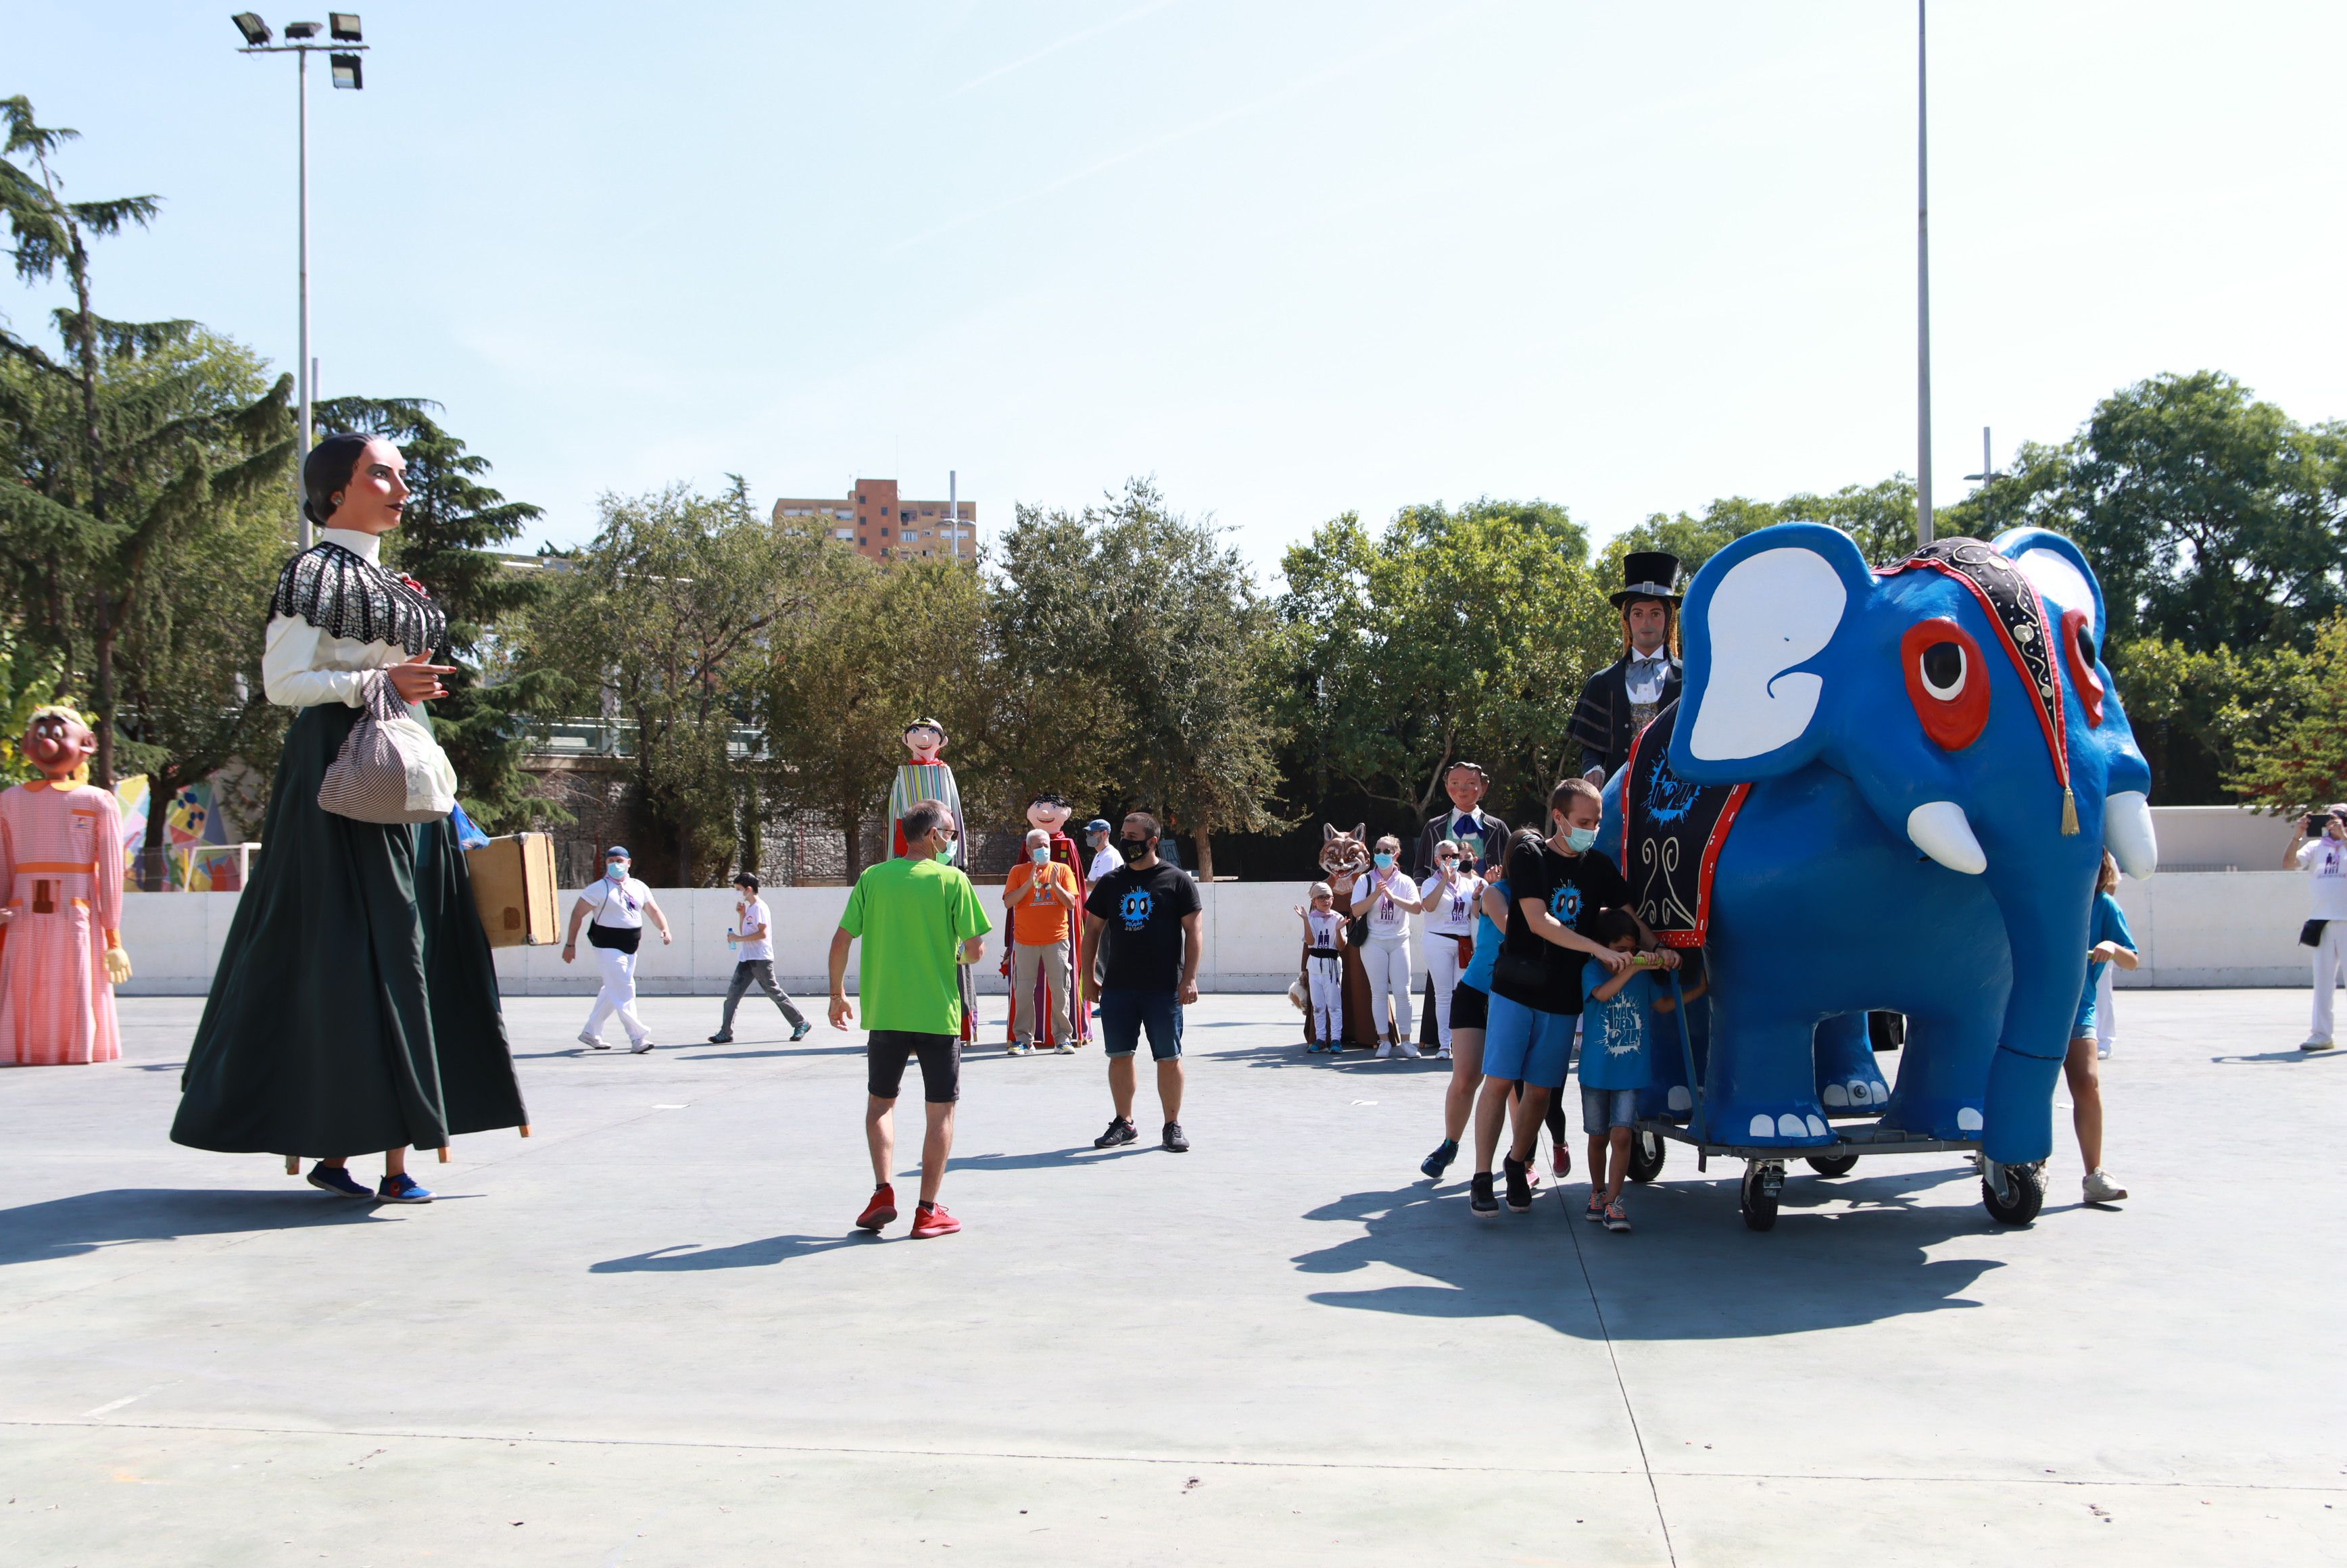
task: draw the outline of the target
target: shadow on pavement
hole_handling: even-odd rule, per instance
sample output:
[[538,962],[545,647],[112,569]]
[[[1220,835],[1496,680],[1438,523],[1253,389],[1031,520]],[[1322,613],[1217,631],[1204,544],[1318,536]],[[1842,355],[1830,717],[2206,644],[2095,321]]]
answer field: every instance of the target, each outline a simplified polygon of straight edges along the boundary
[[1446,1077],[1451,1072],[1451,1062],[1428,1054],[1416,1059],[1396,1057],[1376,1058],[1373,1048],[1349,1047],[1336,1055],[1309,1052],[1301,1038],[1283,1044],[1214,1050],[1213,1059],[1252,1068],[1265,1069],[1346,1067],[1368,1067],[1381,1072],[1435,1072]]
[[874,1245],[876,1237],[858,1230],[849,1235],[830,1236],[781,1235],[733,1245],[693,1250],[679,1245],[592,1264],[588,1272],[601,1274],[630,1272],[682,1272],[765,1266],[842,1248]]
[[2328,1058],[2347,1058],[2347,1053],[2337,1050],[2310,1052],[2296,1049],[2252,1054],[2217,1055],[2209,1059],[2214,1064],[2282,1063],[2298,1063]]
[[[1566,1182],[1567,1214],[1544,1184],[1531,1213],[1477,1221],[1468,1213],[1464,1185],[1353,1194],[1307,1213],[1306,1218],[1366,1226],[1368,1233],[1293,1259],[1302,1273],[1340,1275],[1383,1263],[1422,1276],[1428,1283],[1311,1293],[1317,1305],[1449,1319],[1522,1317],[1578,1338],[1602,1335],[1583,1276],[1583,1255],[1604,1311],[1604,1330],[1618,1340],[1754,1337],[1874,1322],[1929,1311],[1978,1306],[1963,1296],[1996,1260],[1929,1257],[1930,1246],[1994,1228],[1978,1206],[1921,1205],[1911,1195],[1917,1187],[1973,1179],[1969,1172],[1906,1172],[1870,1179],[1788,1181],[1775,1231],[1752,1234],[1740,1223],[1733,1180],[1635,1187],[1629,1197],[1635,1233],[1616,1236],[1577,1217],[1585,1185]],[[1829,1214],[1804,1212],[1834,1201],[1859,1206]]]
[[372,1222],[379,1217],[378,1206],[330,1196],[305,1187],[297,1190],[111,1189],[0,1210],[0,1266],[77,1255],[126,1243]]
[[1018,1154],[954,1155],[949,1169],[953,1172],[996,1172],[1061,1167],[1163,1152],[1156,1140],[1144,1134],[1137,1143],[1102,1151],[1089,1144]]

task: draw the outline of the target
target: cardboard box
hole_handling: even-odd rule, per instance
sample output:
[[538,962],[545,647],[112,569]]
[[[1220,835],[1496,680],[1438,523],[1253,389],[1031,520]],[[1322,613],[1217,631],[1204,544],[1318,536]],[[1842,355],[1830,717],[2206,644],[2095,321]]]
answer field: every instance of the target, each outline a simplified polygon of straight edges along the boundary
[[548,834],[528,833],[496,838],[466,853],[475,899],[491,948],[553,944],[558,938],[557,888],[553,844]]

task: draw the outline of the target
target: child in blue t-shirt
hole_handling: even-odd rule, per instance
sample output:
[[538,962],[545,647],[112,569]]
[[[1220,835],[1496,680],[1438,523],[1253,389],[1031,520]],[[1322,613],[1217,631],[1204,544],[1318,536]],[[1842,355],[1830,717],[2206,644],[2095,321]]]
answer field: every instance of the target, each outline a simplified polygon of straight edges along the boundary
[[2086,1204],[2106,1204],[2127,1199],[2127,1194],[2102,1166],[2103,1121],[2096,1045],[2096,1013],[2098,985],[2104,970],[2112,963],[2130,971],[2138,966],[2137,945],[2115,893],[2118,876],[2116,861],[2106,850],[2097,879],[2096,895],[2090,920],[2088,966],[2083,992],[2065,1061],[2065,1072],[2074,1104],[2074,1126],[2086,1170],[2081,1184]]
[[[1583,1119],[1589,1140],[1590,1195],[1583,1217],[1619,1234],[1631,1230],[1622,1196],[1635,1121],[1638,1092],[1653,1082],[1655,999],[1652,972],[1676,967],[1676,954],[1665,950],[1638,956],[1638,962],[1616,974],[1594,958],[1584,967],[1582,1050],[1580,1063]],[[1598,911],[1584,922],[1584,934],[1615,951],[1636,953],[1641,937],[1636,923],[1624,910],[1610,908]]]

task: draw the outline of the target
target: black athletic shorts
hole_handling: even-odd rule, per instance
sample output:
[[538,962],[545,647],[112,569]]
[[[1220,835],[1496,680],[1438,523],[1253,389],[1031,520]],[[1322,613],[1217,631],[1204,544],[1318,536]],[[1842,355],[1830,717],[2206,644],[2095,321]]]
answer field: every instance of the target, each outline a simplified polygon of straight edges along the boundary
[[873,1030],[867,1036],[867,1087],[870,1096],[885,1100],[897,1099],[908,1061],[918,1056],[927,1103],[952,1103],[958,1101],[961,1040],[958,1036],[897,1030]]
[[1451,995],[1450,1024],[1452,1029],[1484,1030],[1487,1026],[1488,993],[1462,982],[1456,985]]

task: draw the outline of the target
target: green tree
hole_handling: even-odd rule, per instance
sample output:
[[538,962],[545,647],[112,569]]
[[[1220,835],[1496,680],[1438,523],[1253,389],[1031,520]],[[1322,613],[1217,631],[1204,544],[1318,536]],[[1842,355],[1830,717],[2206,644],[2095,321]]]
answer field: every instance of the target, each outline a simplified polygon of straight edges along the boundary
[[1034,793],[1056,792],[1085,809],[1130,798],[1119,777],[1125,704],[1093,671],[1108,626],[1093,527],[1081,516],[1022,504],[994,548],[995,579],[987,599],[986,767],[978,793],[963,783],[965,802],[981,801],[989,819],[1016,824]]
[[1314,771],[1419,818],[1431,812],[1450,764],[1472,760],[1492,773],[1499,801],[1542,795],[1564,769],[1569,718],[1586,678],[1617,654],[1620,627],[1573,529],[1569,537],[1526,508],[1481,502],[1453,514],[1439,505],[1405,507],[1378,537],[1348,513],[1285,556],[1286,592],[1276,605],[1287,671],[1280,711]]
[[37,771],[22,754],[18,746],[35,708],[62,700],[59,686],[64,674],[64,661],[55,651],[24,638],[7,621],[0,620],[0,788],[38,777]]
[[980,818],[1000,796],[989,784],[985,593],[976,572],[953,561],[875,562],[831,543],[799,519],[784,519],[775,528],[794,540],[787,548],[805,563],[800,601],[776,628],[759,690],[758,712],[768,734],[767,796],[778,805],[823,814],[842,834],[850,880],[863,866],[863,824],[884,812],[897,765],[906,760],[902,732],[917,717],[933,717],[944,725],[966,815]]
[[[2229,784],[2239,794],[2285,815],[2317,809],[2347,797],[2347,614],[2335,615],[2316,630],[2311,653],[2268,671],[2268,682],[2226,715],[2226,728],[2235,736],[2258,735],[2258,744],[2239,747]],[[2253,705],[2260,701],[2270,705],[2262,712]]]
[[516,538],[544,512],[536,505],[510,500],[483,482],[492,465],[435,421],[439,404],[422,399],[344,397],[322,402],[316,411],[322,431],[382,436],[402,448],[411,496],[399,529],[387,538],[386,563],[422,582],[450,618],[447,637],[437,661],[455,664],[446,696],[432,704],[433,728],[456,771],[466,813],[487,832],[540,824],[562,815],[553,802],[536,792],[522,764],[530,743],[527,716],[550,712],[552,677],[543,670],[518,671],[493,682],[499,667],[484,657],[488,644],[531,609],[544,587],[541,574],[511,570],[491,549]]
[[600,503],[600,527],[528,615],[517,662],[524,677],[544,676],[551,697],[575,710],[604,707],[633,726],[635,796],[651,843],[667,850],[677,886],[717,885],[728,875],[740,846],[745,793],[756,781],[751,761],[734,756],[738,731],[752,718],[770,638],[785,617],[806,609],[814,538],[773,528],[755,515],[739,479],[724,496],[708,498],[680,486],[641,497],[605,496]]
[[150,223],[160,205],[151,195],[75,203],[64,199],[51,157],[78,133],[38,125],[28,100],[0,99],[0,203],[12,230],[15,272],[27,283],[51,280],[63,268],[75,304],[54,313],[62,350],[57,357],[13,333],[0,331],[0,353],[10,373],[0,378],[0,428],[7,441],[11,484],[0,485],[0,553],[32,634],[87,674],[98,743],[92,777],[105,788],[115,783],[118,643],[177,531],[195,526],[210,508],[240,504],[282,481],[292,455],[289,377],[261,391],[257,363],[188,322],[116,323],[95,312],[88,241]]
[[2073,439],[2058,446],[2024,446],[2010,475],[1985,485],[1964,506],[1984,535],[2024,523],[2045,527],[2071,537],[2086,553],[2104,586],[2113,639],[2164,638],[2196,652],[2312,644],[2315,629],[2347,604],[2347,423],[2301,425],[2222,372],[2154,376],[2106,397]]
[[[1665,550],[1679,558],[1689,576],[1727,543],[1760,528],[1789,522],[1811,522],[1834,527],[1850,535],[1869,561],[1880,567],[1911,555],[1917,542],[1917,493],[1913,481],[1902,474],[1867,486],[1850,485],[1827,494],[1801,492],[1772,504],[1735,496],[1713,501],[1701,515],[1656,513],[1608,543],[1609,581],[1617,579],[1623,557],[1632,550]],[[1964,531],[1957,525],[1941,528],[1942,535]]]

